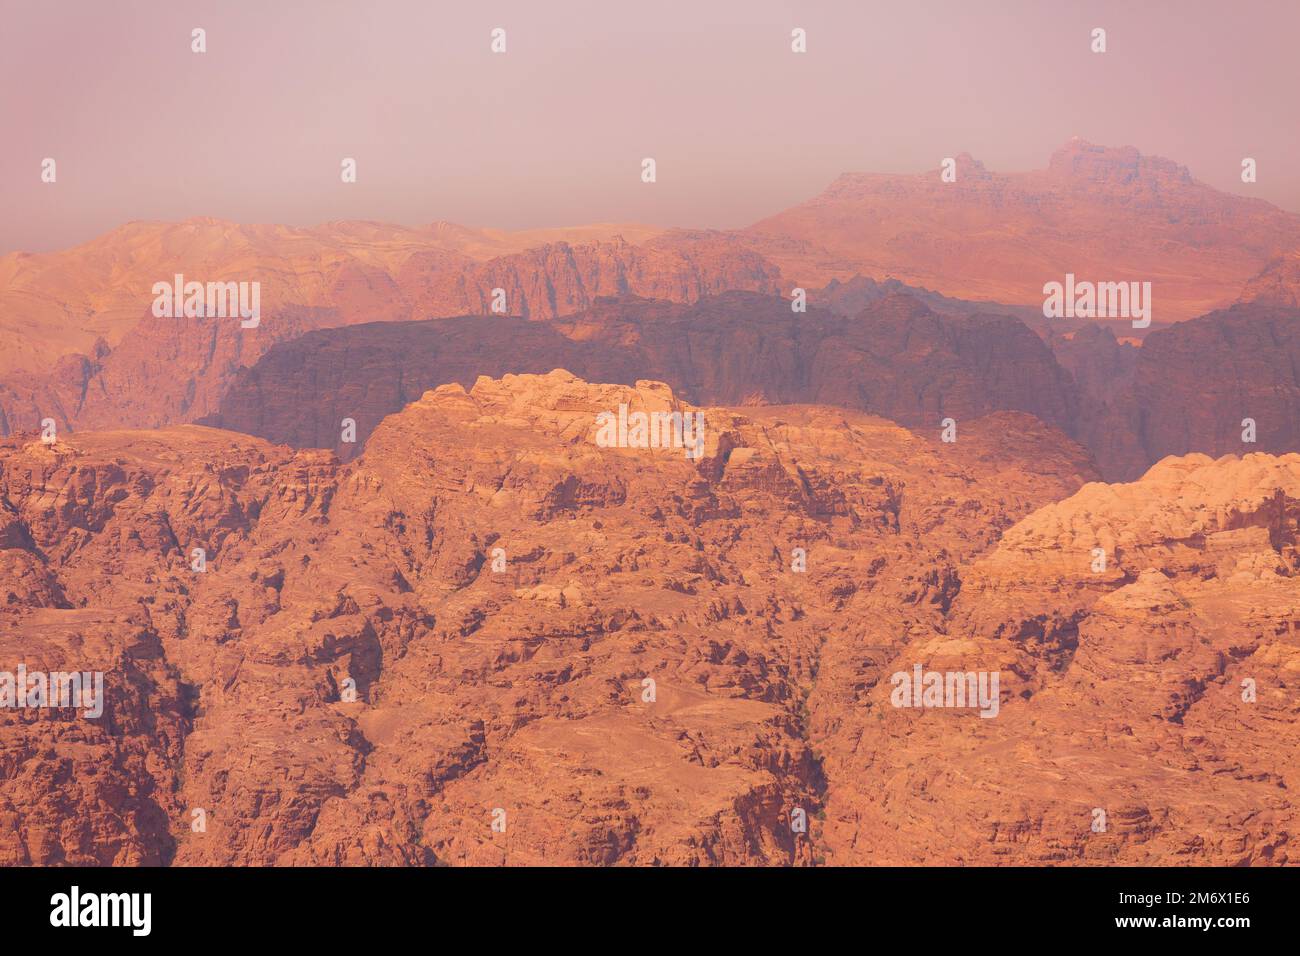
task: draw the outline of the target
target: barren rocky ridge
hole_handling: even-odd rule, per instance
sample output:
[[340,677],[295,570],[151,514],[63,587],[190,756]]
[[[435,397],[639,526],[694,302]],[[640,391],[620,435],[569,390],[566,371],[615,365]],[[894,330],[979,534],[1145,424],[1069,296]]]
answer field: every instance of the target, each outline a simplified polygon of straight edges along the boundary
[[[682,409],[664,384],[600,385],[558,371],[442,386],[382,422],[354,462],[202,426],[71,435],[54,445],[8,438],[0,458],[6,652],[49,667],[102,665],[109,676],[109,710],[99,724],[48,711],[28,720],[3,711],[3,822],[9,863],[484,863],[1287,862],[1295,811],[1297,555],[1300,455],[1170,459],[1134,485],[1098,485],[1085,452],[1029,415],[1003,412],[970,422],[950,445],[855,411],[813,407],[706,408],[706,453],[694,462],[677,449],[600,448],[593,439],[595,415],[611,408]],[[1001,714],[991,721],[969,711],[901,710],[890,705],[888,674],[917,664],[1001,671]],[[1113,554],[1106,573],[1089,570],[1095,546]],[[791,809],[808,811],[809,834],[791,833]],[[1107,832],[1092,833],[1093,808],[1110,808]],[[207,572],[190,570],[191,548],[207,549]],[[1239,683],[1249,675],[1259,699],[1244,704]],[[207,832],[190,830],[193,809],[206,810]],[[793,548],[806,549],[807,572],[792,570]],[[504,834],[490,828],[496,808],[510,821]]]
[[[812,200],[739,231],[674,230],[626,223],[521,232],[344,221],[308,228],[220,222],[132,223],[71,251],[0,257],[0,684],[14,669],[102,671],[108,700],[98,719],[65,709],[0,706],[0,863],[8,865],[467,865],[1294,864],[1300,734],[1300,348],[1296,261],[1300,216],[1204,186],[1178,163],[1072,139],[1038,172],[997,174],[963,153],[957,179],[848,173]],[[1090,279],[1153,281],[1156,322],[1043,320],[1039,288],[1068,271]],[[262,322],[151,316],[151,284],[172,278],[262,282]],[[620,410],[704,416],[702,456],[673,447],[608,447],[597,422]],[[995,709],[898,705],[893,685],[915,670],[999,675]]]

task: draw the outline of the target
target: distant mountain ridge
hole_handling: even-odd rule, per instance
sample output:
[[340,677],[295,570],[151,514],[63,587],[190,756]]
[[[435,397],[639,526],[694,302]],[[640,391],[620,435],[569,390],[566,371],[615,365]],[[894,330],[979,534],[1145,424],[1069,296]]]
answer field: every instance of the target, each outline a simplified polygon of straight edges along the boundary
[[1272,259],[1300,248],[1300,216],[1260,200],[1221,192],[1194,179],[1186,167],[1164,158],[1143,156],[1134,147],[1099,147],[1076,138],[1052,154],[1046,169],[1015,173],[995,173],[964,152],[955,158],[956,182],[943,182],[940,168],[917,174],[844,173],[820,195],[741,230],[791,281],[815,287],[856,274],[886,275],[954,297],[1041,305],[1043,284],[1071,273],[1092,281],[1151,281],[1154,288],[1155,322],[1189,319],[1236,300],[1244,285]]
[[[1088,447],[1106,480],[1131,480],[1168,455],[1300,451],[1300,311],[1252,303],[1153,331],[1141,349],[1119,341],[1108,328],[1089,324],[1067,335],[1040,336],[1015,317],[976,311],[965,315],[936,313],[916,296],[892,293],[851,317],[816,308],[793,316],[785,300],[751,293],[730,293],[688,305],[639,300],[603,300],[582,314],[544,323],[474,317],[418,323],[381,323],[314,332],[276,347],[252,368],[239,370],[217,411],[200,422],[301,447],[328,447],[346,459],[357,452],[373,427],[430,388],[454,382],[469,388],[479,377],[566,369],[584,378],[629,384],[651,376],[696,403],[724,405],[815,404],[867,411],[920,432],[937,434],[944,418],[963,421],[1000,411],[1026,412]],[[341,443],[339,425],[344,417],[357,421],[357,444]],[[1242,441],[1243,418],[1256,421],[1255,442]]]
[[[153,284],[180,274],[193,281],[258,281],[264,315],[306,314],[322,327],[362,321],[421,319],[490,310],[494,288],[504,289],[506,313],[541,319],[580,310],[600,296],[629,293],[683,301],[731,289],[778,290],[780,272],[736,238],[720,232],[635,229],[640,243],[630,242],[611,227],[578,227],[573,230],[535,231],[514,236],[436,224],[425,230],[367,222],[346,222],[308,229],[269,225],[242,225],[200,217],[180,223],[131,223],[71,250],[41,255],[18,253],[0,258],[0,379],[16,371],[45,371],[65,355],[91,353],[120,345],[151,314]],[[269,320],[255,339],[274,339],[282,332]],[[264,341],[248,343],[247,348],[267,348]]]
[[955,158],[956,182],[944,183],[938,169],[913,175],[844,173],[819,195],[742,230],[680,230],[624,222],[510,232],[438,222],[416,228],[365,221],[332,222],[310,228],[237,224],[202,216],[178,223],[132,222],[77,247],[48,254],[14,253],[0,258],[0,381],[14,371],[49,371],[61,357],[117,347],[149,312],[153,284],[180,273],[199,281],[258,281],[267,313],[298,312],[325,326],[367,321],[408,320],[485,311],[493,289],[505,289],[507,314],[544,318],[580,311],[600,296],[630,294],[681,301],[732,290],[772,292],[822,288],[860,276],[896,281],[949,298],[1009,304],[1017,310],[1041,306],[1043,284],[1072,273],[1087,281],[1151,281],[1156,325],[1195,317],[1239,299],[1297,287],[1295,281],[1267,277],[1270,262],[1285,274],[1300,245],[1300,216],[1259,200],[1223,193],[1195,180],[1186,166],[1127,147],[1100,147],[1075,139],[1053,153],[1045,170],[995,174],[964,152]]

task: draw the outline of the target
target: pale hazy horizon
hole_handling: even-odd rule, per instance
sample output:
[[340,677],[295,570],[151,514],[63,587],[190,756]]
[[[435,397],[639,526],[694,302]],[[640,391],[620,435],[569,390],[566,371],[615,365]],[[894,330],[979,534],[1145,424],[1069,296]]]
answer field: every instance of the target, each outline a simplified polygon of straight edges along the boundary
[[[1070,136],[1177,160],[1208,185],[1300,212],[1300,129],[1292,103],[1300,73],[1291,45],[1300,33],[1300,6],[1281,2],[1097,4],[1068,9],[1020,0],[977,9],[956,2],[871,10],[850,2],[666,2],[619,10],[597,2],[503,3],[453,10],[414,0],[316,2],[30,3],[0,0],[6,30],[0,37],[2,115],[0,251],[45,251],[75,245],[131,220],[219,219],[304,226],[351,218],[415,226],[438,221],[509,230],[610,222],[725,229],[743,226],[817,194],[844,171],[913,173],[937,167],[942,157],[969,152],[996,173],[1040,169]],[[1092,54],[1088,34],[1097,25],[1107,30],[1108,52]],[[640,181],[640,161],[654,156],[659,180],[651,187]],[[342,158],[358,160],[358,183],[340,183]],[[1258,183],[1239,181],[1244,156],[1258,160]],[[806,29],[808,53],[790,52],[790,30]],[[489,51],[492,28],[507,30],[507,53]],[[58,161],[58,183],[40,182],[43,158]],[[190,52],[193,27],[207,30],[207,53]]]

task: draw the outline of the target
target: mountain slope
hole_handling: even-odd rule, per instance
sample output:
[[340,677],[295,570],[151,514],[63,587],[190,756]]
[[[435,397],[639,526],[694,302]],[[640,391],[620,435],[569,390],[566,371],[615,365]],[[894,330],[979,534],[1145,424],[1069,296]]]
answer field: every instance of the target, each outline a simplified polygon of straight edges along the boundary
[[[649,235],[638,245],[615,235],[603,238],[600,226],[569,230],[580,242],[562,240],[515,248],[553,233],[538,231],[511,240],[437,223],[425,231],[376,223],[335,223],[306,230],[274,225],[242,225],[211,219],[194,219],[179,223],[131,223],[74,249],[39,255],[19,253],[0,258],[0,376],[49,370],[60,357],[114,348],[134,337],[152,338],[150,348],[165,347],[165,337],[186,330],[150,324],[154,285],[182,274],[188,282],[259,282],[262,325],[246,331],[245,354],[285,337],[283,316],[310,317],[312,327],[490,312],[497,287],[505,290],[505,314],[546,319],[585,308],[599,295],[633,293],[684,302],[729,289],[779,290],[779,273],[738,240],[721,233],[675,231]],[[494,247],[510,251],[484,257]]]
[[[968,422],[955,445],[924,438],[862,413],[816,407],[694,408],[659,383],[591,385],[561,371],[440,387],[383,421],[355,462],[194,425],[149,432],[81,432],[55,443],[0,441],[0,630],[12,653],[46,669],[95,666],[106,673],[108,723],[0,709],[0,741],[8,758],[0,786],[5,863],[344,864],[1275,863],[1293,862],[1295,773],[1300,455],[1170,459],[1134,485],[1097,485],[1083,450],[1027,415],[1006,412]],[[998,714],[891,706],[891,674],[917,666],[1001,673]],[[619,407],[704,414],[704,453],[601,446],[596,416]],[[1090,570],[1098,545],[1111,556],[1104,572]],[[206,549],[206,571],[191,570],[193,548]],[[794,810],[807,816],[807,834],[791,829]],[[1258,700],[1241,699],[1244,678],[1254,680]]]
[[1154,322],[1186,319],[1235,300],[1244,284],[1272,258],[1300,247],[1300,217],[1262,201],[1222,193],[1193,179],[1188,169],[1163,158],[1143,156],[1131,147],[1100,147],[1075,139],[1053,154],[1047,169],[1021,173],[993,173],[966,154],[956,157],[957,181],[943,183],[938,169],[916,175],[844,174],[819,196],[743,229],[743,234],[794,283],[818,287],[833,278],[846,279],[857,272],[878,277],[890,276],[952,296],[1042,306],[1044,284],[1073,273],[1082,281],[1151,281]]

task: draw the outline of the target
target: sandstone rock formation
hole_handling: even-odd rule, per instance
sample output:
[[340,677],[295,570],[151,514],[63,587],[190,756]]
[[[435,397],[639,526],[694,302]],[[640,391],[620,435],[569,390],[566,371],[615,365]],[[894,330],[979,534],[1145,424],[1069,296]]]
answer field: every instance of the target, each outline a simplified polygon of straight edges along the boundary
[[[783,299],[734,292],[687,306],[636,300],[603,301],[583,313],[551,323],[475,318],[423,323],[390,323],[316,332],[277,347],[250,369],[238,371],[217,412],[202,421],[299,446],[332,448],[349,458],[378,421],[438,383],[471,384],[477,376],[571,368],[589,379],[630,383],[643,374],[664,380],[695,401],[706,403],[820,403],[863,409],[917,429],[936,428],[943,418],[967,419],[1001,409],[1026,411],[1061,429],[1091,450],[1103,475],[1110,480],[1132,480],[1166,455],[1300,450],[1300,353],[1296,338],[1300,311],[1255,302],[1153,331],[1140,349],[1098,324],[1082,324],[1069,334],[1048,334],[1041,344],[1018,319],[975,312],[936,315],[911,295],[889,295],[851,317],[829,315],[815,307],[794,316]],[[358,443],[342,444],[340,424],[345,417],[358,422]],[[1245,418],[1256,421],[1256,442],[1242,441]]]
[[[943,443],[858,412],[808,406],[693,408],[659,382],[596,386],[557,371],[441,386],[381,423],[354,462],[206,427],[73,434],[50,446],[22,437],[0,443],[0,622],[7,664],[105,670],[109,705],[101,724],[55,711],[0,710],[0,818],[10,863],[336,864],[1231,863],[1293,863],[1300,621],[1300,455],[1169,459],[1131,485],[1098,485],[1086,453],[1026,414],[1005,412],[964,423],[957,443]],[[1001,672],[1000,714],[892,707],[889,675],[912,667]],[[596,416],[622,405],[634,411],[703,412],[703,456],[672,448],[601,447]],[[808,833],[791,831],[793,810],[805,811]],[[205,549],[206,571],[193,571],[193,548]],[[1093,572],[1095,546],[1106,549],[1106,569]]]
[[[981,660],[1002,670],[1005,702],[996,720],[897,710],[873,700],[830,739],[867,742],[825,766],[828,779],[871,780],[837,807],[834,786],[826,810],[848,851],[832,861],[920,862],[938,849],[919,824],[938,804],[955,810],[942,827],[956,863],[1057,862],[1244,865],[1294,863],[1294,833],[1300,818],[1292,798],[1300,748],[1296,719],[1300,714],[1300,455],[1211,458],[1201,455],[1165,460],[1132,485],[1089,484],[1067,500],[1041,509],[1008,530],[996,547],[961,571],[961,590],[940,635],[925,648],[933,665]],[[916,841],[879,836],[892,828],[917,835]],[[1105,550],[1105,566],[1098,565],[1094,547]]]
[[[810,863],[815,850],[788,827],[792,807],[815,811],[827,786],[808,738],[806,701],[827,627],[849,625],[840,610],[896,559],[908,602],[943,603],[950,587],[949,555],[988,545],[999,527],[1076,487],[1089,466],[1079,451],[1026,416],[970,423],[958,445],[941,446],[857,413],[805,408],[708,409],[704,458],[693,462],[676,449],[601,448],[592,441],[595,414],[626,402],[634,409],[681,408],[665,385],[592,386],[558,372],[440,387],[382,424],[359,460],[341,468],[324,452],[294,452],[249,437],[191,425],[152,432],[79,432],[52,445],[9,438],[0,457],[0,499],[5,506],[3,618],[9,653],[48,667],[104,667],[112,722],[87,728],[49,712],[30,720],[0,709],[7,772],[0,783],[12,862],[189,863]],[[69,759],[95,782],[47,800]],[[808,550],[809,573],[790,571],[793,548]],[[206,550],[206,572],[191,570],[193,548]],[[495,808],[506,810],[506,832],[491,830]],[[193,810],[205,810],[206,832],[190,829]],[[642,702],[645,677],[656,680],[655,701]],[[945,545],[924,542],[941,525]]]
[[[1278,452],[1300,450],[1300,310],[1254,302],[1218,312],[1151,334],[1139,351],[1134,377],[1132,400],[1145,462],[1195,451],[1216,456],[1254,451]],[[1246,419],[1254,421],[1254,442],[1245,441]],[[1125,476],[1137,475],[1142,468],[1131,462]]]
[[[665,230],[629,224],[506,233],[439,223],[417,229],[371,222],[335,222],[312,228],[241,225],[203,217],[176,223],[134,222],[65,252],[0,256],[0,395],[11,429],[29,426],[30,406],[62,404],[69,413],[84,400],[119,397],[124,383],[144,377],[149,356],[163,356],[174,374],[149,384],[163,393],[149,424],[175,423],[210,413],[229,382],[231,360],[250,366],[265,350],[310,328],[488,313],[496,288],[504,291],[507,314],[542,320],[584,311],[600,297],[632,294],[685,303],[734,289],[788,294],[795,285],[814,290],[813,299],[852,316],[903,282],[940,315],[965,311],[957,296],[982,302],[986,311],[1014,314],[1039,330],[1043,283],[1072,272],[1087,280],[1152,282],[1155,325],[1185,319],[1234,300],[1250,278],[1245,297],[1287,304],[1288,261],[1300,243],[1300,218],[1262,202],[1220,193],[1193,180],[1186,169],[1166,160],[1072,141],[1054,155],[1047,171],[995,175],[964,154],[957,158],[958,180],[944,184],[935,171],[913,176],[846,174],[820,196],[741,231]],[[266,322],[237,342],[219,342],[213,361],[172,340],[195,331],[200,340],[230,338],[230,329],[193,330],[181,320],[151,321],[152,286],[178,274],[196,281],[259,282]],[[82,428],[147,424],[94,401]]]
[[[909,285],[893,277],[879,281],[868,276],[856,275],[845,281],[833,277],[823,288],[809,291],[808,300],[812,304],[849,317],[856,316],[892,296],[907,295],[918,300],[935,313],[946,316],[963,317],[977,313],[1015,316],[1032,327],[1043,322],[1041,306],[1014,305],[1002,303],[973,301],[954,298],[927,289]],[[1059,330],[1064,323],[1058,322],[1052,325]]]
[[[1208,188],[1175,162],[1072,140],[1039,172],[998,175],[963,153],[956,178],[845,174],[820,196],[741,231],[671,230],[625,223],[519,231],[338,221],[307,229],[219,222],[132,223],[70,251],[0,256],[0,865],[394,865],[1295,864],[1300,807],[1300,396],[1299,215]],[[1154,323],[1042,317],[1042,284],[1070,272],[1085,280],[1152,282]],[[179,274],[196,281],[259,282],[262,319],[154,317],[152,285]],[[14,696],[29,674],[102,675],[101,711]],[[808,292],[808,311],[791,310],[795,286]]]
[[[191,422],[214,412],[238,369],[252,365],[277,343],[294,339],[307,330],[368,322],[493,313],[495,289],[503,290],[505,313],[539,321],[588,308],[599,296],[640,295],[687,303],[728,290],[778,291],[779,272],[735,238],[717,232],[673,230],[635,245],[618,236],[575,244],[559,241],[478,261],[462,252],[502,247],[478,235],[474,243],[442,223],[426,232],[364,223],[340,223],[314,230],[243,226],[212,220],[193,220],[178,224],[135,223],[78,248],[45,256],[14,255],[0,261],[0,435],[35,427],[48,416],[62,428],[150,427]],[[237,318],[152,316],[154,282],[172,282],[175,273],[196,281],[258,281],[262,315],[256,328],[243,328]]]

